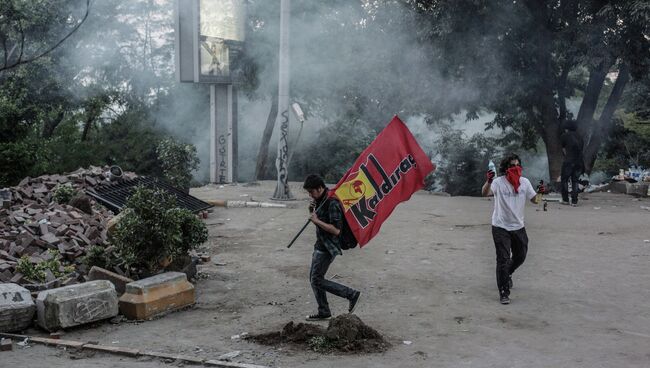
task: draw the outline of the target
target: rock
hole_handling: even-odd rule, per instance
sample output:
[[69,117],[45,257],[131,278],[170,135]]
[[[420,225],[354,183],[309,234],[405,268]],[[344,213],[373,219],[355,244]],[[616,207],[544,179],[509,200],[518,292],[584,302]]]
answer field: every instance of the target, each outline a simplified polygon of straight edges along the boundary
[[0,351],[11,351],[13,348],[12,341],[13,340],[9,339],[2,338],[0,341]]
[[28,290],[16,284],[10,283],[0,284],[0,332],[8,332],[19,331],[27,328],[32,322],[36,307]]
[[78,209],[82,211],[87,214],[92,215],[93,213],[90,197],[84,194],[77,194],[70,200],[69,205]]
[[115,287],[118,296],[124,294],[127,284],[135,281],[129,278],[107,270],[96,266],[93,266],[88,274],[88,281],[101,280],[107,280],[111,282]]
[[36,302],[38,318],[38,325],[49,331],[53,331],[113,317],[118,314],[118,300],[114,285],[106,280],[97,280],[80,284],[67,286],[55,289],[39,292]]
[[188,282],[185,274],[178,272],[167,272],[161,274],[140,280],[127,284],[125,293],[120,297],[119,304],[120,311],[126,318],[131,319],[140,320],[149,319],[155,316],[191,305],[195,303],[195,295],[194,286]]

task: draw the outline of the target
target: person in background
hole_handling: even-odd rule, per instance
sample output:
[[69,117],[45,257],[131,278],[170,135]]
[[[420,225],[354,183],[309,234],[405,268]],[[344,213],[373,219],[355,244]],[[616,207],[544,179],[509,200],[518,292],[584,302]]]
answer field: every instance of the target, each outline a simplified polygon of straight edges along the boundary
[[[565,132],[561,135],[560,139],[564,156],[561,172],[561,191],[562,199],[561,204],[576,206],[578,202],[579,180],[580,175],[584,172],[584,166],[582,150],[583,150],[583,141],[577,132],[577,124],[575,120],[570,120],[565,122],[564,126]],[[571,203],[569,200],[568,181],[571,180]]]
[[[486,181],[482,187],[482,196],[494,196],[494,208],[492,216],[492,234],[496,251],[496,276],[501,304],[510,304],[510,290],[513,286],[512,275],[524,262],[528,248],[528,239],[524,223],[524,212],[526,200],[535,204],[539,203],[537,194],[529,180],[522,176],[522,170],[520,158],[515,154],[509,154],[500,162],[498,178],[493,170],[487,170]],[[542,185],[538,187],[538,192],[544,193],[545,189]]]

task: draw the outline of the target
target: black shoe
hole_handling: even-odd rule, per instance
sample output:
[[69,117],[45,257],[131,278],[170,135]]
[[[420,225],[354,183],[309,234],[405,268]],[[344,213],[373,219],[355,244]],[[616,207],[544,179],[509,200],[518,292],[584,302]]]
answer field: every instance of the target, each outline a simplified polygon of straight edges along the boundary
[[306,317],[307,322],[308,321],[315,321],[326,320],[331,318],[331,315],[313,314]]
[[500,299],[500,303],[505,305],[510,304],[510,300],[508,296],[506,295],[501,295]]
[[353,313],[358,303],[361,293],[360,291],[356,291],[353,295],[351,299],[349,301],[349,313]]

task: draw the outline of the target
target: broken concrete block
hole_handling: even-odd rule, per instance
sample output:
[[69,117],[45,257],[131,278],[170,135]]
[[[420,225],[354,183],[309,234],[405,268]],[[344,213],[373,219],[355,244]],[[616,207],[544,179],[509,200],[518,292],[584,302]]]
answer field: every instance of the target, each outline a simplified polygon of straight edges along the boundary
[[130,283],[135,281],[129,278],[107,270],[93,265],[88,275],[88,281],[101,280],[107,280],[111,282],[115,287],[118,297],[125,293],[126,285]]
[[66,328],[113,317],[118,314],[118,300],[114,285],[106,280],[98,280],[39,292],[36,302],[37,312],[37,321],[39,326],[49,331],[55,331]]
[[0,341],[0,351],[11,351],[13,347],[12,342],[12,340],[7,338],[8,339],[2,338]]
[[178,272],[168,272],[151,277],[133,282],[126,285],[126,291],[119,300],[120,311],[126,318],[139,320],[148,319],[160,314],[181,308],[195,303],[195,295],[194,286],[188,282],[185,274]]
[[29,291],[25,288],[13,283],[2,283],[0,286],[0,332],[6,332],[19,331],[24,329],[31,325],[36,308]]

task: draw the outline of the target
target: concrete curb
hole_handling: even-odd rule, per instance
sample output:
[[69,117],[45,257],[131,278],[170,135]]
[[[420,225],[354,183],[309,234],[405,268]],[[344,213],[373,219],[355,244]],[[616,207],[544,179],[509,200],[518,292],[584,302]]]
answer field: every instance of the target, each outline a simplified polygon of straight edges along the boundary
[[173,354],[128,348],[113,346],[107,346],[85,342],[37,337],[23,335],[4,333],[0,333],[0,337],[10,338],[21,341],[27,340],[35,343],[39,343],[48,346],[60,346],[97,351],[106,353],[131,357],[147,356],[164,359],[171,359],[191,364],[200,364],[213,367],[234,368],[269,368],[265,366],[251,364],[230,362],[177,354]]

